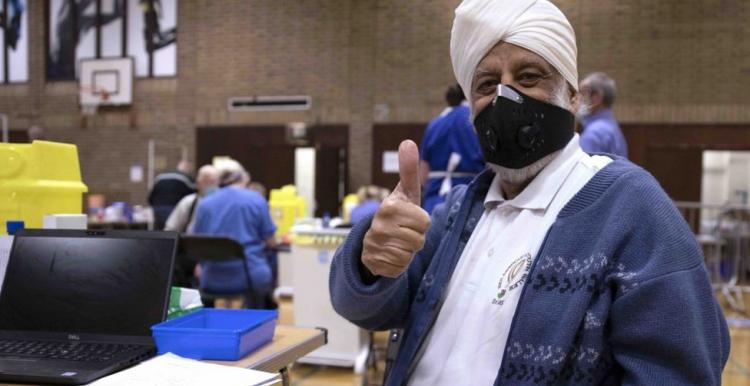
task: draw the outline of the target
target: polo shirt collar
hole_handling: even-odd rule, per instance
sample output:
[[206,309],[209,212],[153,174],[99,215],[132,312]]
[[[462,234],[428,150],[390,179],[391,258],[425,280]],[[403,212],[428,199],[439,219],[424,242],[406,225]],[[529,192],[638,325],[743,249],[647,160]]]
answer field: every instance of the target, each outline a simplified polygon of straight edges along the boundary
[[503,206],[511,206],[518,209],[546,210],[583,154],[579,144],[579,137],[576,133],[565,147],[529,184],[519,195],[509,201],[504,198],[501,186],[500,176],[496,174],[493,179],[485,199],[484,204],[486,209]]

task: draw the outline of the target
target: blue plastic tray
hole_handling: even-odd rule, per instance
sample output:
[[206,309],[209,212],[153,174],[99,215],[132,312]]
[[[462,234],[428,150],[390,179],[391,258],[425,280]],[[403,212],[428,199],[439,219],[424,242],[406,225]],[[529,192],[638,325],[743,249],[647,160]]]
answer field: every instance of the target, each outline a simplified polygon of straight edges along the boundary
[[273,337],[278,313],[273,310],[251,310],[204,309],[152,326],[152,333],[158,349],[159,354],[171,352],[181,356],[196,359],[229,360],[238,360],[264,344],[271,341]]

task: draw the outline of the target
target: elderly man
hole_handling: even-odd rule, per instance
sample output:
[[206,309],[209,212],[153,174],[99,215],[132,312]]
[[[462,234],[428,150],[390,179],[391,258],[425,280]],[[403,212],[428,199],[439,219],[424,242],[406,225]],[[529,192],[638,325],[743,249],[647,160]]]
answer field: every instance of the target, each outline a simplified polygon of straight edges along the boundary
[[336,254],[331,271],[331,299],[336,310],[351,321],[367,329],[405,329],[386,385],[720,385],[721,372],[729,353],[728,329],[719,306],[715,301],[697,243],[686,224],[665,193],[647,172],[623,159],[584,154],[574,133],[574,113],[578,104],[575,36],[565,16],[547,0],[465,0],[456,10],[451,40],[451,56],[455,75],[469,98],[473,120],[489,168],[467,185],[455,187],[444,204],[433,212],[431,220],[419,206],[418,153],[415,143],[406,140],[400,147],[400,183],[371,220],[358,223]]
[[581,82],[580,91],[582,98],[582,108],[578,114],[582,120],[583,130],[580,141],[581,148],[588,153],[607,153],[623,157],[627,157],[628,150],[625,138],[614,116],[612,109],[616,95],[616,86],[615,81],[604,73],[598,72],[589,75]]
[[204,165],[199,170],[196,179],[196,183],[198,192],[188,195],[181,199],[166,221],[165,230],[186,233],[192,233],[195,220],[195,209],[198,203],[201,199],[217,189],[219,185],[219,173],[218,169],[211,165]]

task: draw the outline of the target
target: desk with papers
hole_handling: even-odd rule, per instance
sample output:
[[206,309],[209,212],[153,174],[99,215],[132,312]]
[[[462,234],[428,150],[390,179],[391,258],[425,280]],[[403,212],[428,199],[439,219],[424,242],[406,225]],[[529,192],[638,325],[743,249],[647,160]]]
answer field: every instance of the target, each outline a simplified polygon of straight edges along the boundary
[[[237,361],[206,361],[202,362],[262,371],[280,374],[280,379],[270,383],[262,383],[263,386],[276,384],[289,385],[287,367],[301,357],[326,344],[327,340],[327,330],[318,328],[305,328],[280,325],[276,327],[273,340],[247,356]],[[137,366],[109,376],[120,375],[124,372],[135,369]],[[101,384],[104,386],[126,384],[128,383],[109,383]],[[94,386],[108,378],[106,377],[94,382]],[[24,386],[12,384],[0,384],[8,386]],[[254,385],[251,382],[248,386]],[[165,364],[174,364],[170,362]],[[165,383],[169,385],[174,383]]]

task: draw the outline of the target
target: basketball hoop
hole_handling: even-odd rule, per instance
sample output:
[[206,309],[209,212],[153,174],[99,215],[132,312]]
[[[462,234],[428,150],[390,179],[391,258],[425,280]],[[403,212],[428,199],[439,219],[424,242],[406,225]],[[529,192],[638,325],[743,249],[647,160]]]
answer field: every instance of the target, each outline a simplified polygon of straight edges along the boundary
[[106,89],[102,88],[96,88],[85,85],[81,85],[79,92],[84,92],[89,94],[90,96],[85,103],[82,101],[80,105],[81,109],[81,114],[84,116],[92,116],[96,115],[99,106],[109,101],[110,97],[110,93]]
[[132,58],[108,58],[106,59],[84,59],[80,61],[79,92],[79,102],[82,116],[89,116],[96,115],[100,106],[126,106],[132,104],[133,86],[133,73],[134,63]]

